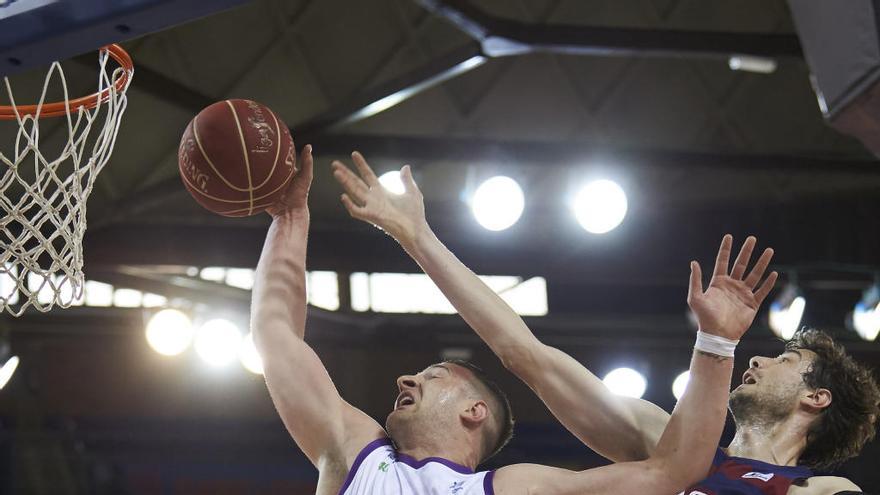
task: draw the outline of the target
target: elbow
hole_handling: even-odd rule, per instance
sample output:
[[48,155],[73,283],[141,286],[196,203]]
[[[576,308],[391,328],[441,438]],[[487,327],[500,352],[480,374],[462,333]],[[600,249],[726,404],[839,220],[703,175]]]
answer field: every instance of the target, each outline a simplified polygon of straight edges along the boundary
[[505,369],[522,379],[533,373],[541,367],[542,358],[546,353],[547,346],[536,341],[533,345],[513,345],[500,349],[498,355]]

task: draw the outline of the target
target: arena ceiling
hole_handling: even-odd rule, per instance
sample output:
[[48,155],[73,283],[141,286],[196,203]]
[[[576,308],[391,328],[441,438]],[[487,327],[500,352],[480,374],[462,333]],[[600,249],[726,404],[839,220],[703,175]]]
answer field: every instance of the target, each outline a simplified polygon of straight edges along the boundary
[[[643,339],[663,320],[682,326],[688,260],[710,261],[722,233],[756,234],[762,243],[777,248],[776,267],[824,302],[808,308],[806,321],[846,333],[843,318],[880,268],[880,230],[872,227],[880,214],[880,164],[855,140],[837,133],[823,122],[786,3],[782,0],[729,3],[688,0],[581,1],[341,0],[259,0],[124,42],[137,66],[127,108],[111,162],[99,177],[89,203],[84,265],[88,278],[172,296],[201,296],[247,307],[248,294],[185,278],[185,266],[255,267],[269,219],[266,215],[243,219],[226,219],[202,210],[185,191],[177,172],[177,147],[185,125],[203,106],[227,98],[250,98],[272,107],[289,126],[298,145],[314,144],[317,171],[311,197],[310,269],[348,272],[419,271],[390,238],[348,216],[338,200],[339,190],[329,173],[329,163],[360,149],[380,172],[411,163],[426,198],[429,219],[440,237],[477,273],[546,277],[551,315],[534,324],[551,328],[628,327],[632,338]],[[600,174],[621,182],[629,197],[629,211],[622,227],[604,236],[587,235],[573,220],[566,203],[577,183]],[[527,211],[515,227],[500,233],[485,232],[472,218],[465,199],[478,181],[496,172],[513,176],[524,186]],[[45,327],[73,318],[67,328],[96,329],[94,318],[111,318],[112,310],[71,309],[68,313],[30,314],[15,324]],[[94,54],[84,54],[64,62],[74,92],[88,92],[94,73]],[[775,59],[776,71],[767,75],[729,69],[729,56],[740,52]],[[39,85],[43,69],[12,77],[21,99]],[[65,134],[58,123],[45,126],[50,140]],[[369,111],[390,98],[397,102],[379,113]],[[468,329],[455,326],[464,339]]]

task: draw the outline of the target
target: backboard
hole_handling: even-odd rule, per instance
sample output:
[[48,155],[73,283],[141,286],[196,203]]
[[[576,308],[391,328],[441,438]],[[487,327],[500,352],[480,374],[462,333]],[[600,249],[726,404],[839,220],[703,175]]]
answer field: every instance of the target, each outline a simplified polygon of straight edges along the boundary
[[247,2],[247,0],[0,0],[0,76],[9,75],[33,66],[47,65],[52,61],[66,59],[76,55],[97,49],[107,44],[121,42],[233,7]]

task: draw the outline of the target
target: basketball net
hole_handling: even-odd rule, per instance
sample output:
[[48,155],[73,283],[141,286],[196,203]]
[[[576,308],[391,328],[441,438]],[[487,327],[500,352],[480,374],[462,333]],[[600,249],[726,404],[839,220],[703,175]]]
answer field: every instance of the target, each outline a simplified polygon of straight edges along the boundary
[[[60,63],[53,63],[46,76],[39,101],[36,105],[17,105],[9,79],[4,77],[5,89],[11,105],[0,107],[0,119],[13,121],[19,125],[11,154],[0,145],[0,229],[0,310],[19,317],[30,306],[44,313],[56,305],[65,308],[82,300],[84,284],[82,240],[86,229],[86,203],[97,176],[110,158],[122,116],[127,105],[126,92],[133,74],[133,67],[127,53],[118,44],[102,48],[99,55],[98,91],[93,95],[73,100],[69,98],[66,79]],[[48,156],[40,150],[40,118],[59,117],[66,120],[66,141],[57,156]],[[63,91],[63,102],[46,103],[47,92],[55,78]],[[111,57],[121,65],[108,73],[108,61]]]

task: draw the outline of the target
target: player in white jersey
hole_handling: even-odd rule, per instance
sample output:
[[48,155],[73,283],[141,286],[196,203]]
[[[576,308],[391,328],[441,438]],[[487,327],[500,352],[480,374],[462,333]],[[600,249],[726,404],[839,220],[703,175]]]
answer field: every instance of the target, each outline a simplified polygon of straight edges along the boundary
[[363,449],[352,466],[340,492],[343,495],[384,494],[415,495],[430,494],[457,495],[494,494],[492,485],[494,471],[475,472],[470,468],[442,458],[432,457],[419,460],[396,451],[392,442],[387,437],[372,442]]
[[[691,364],[691,383],[672,415],[657,446],[648,460],[621,463],[580,472],[533,464],[519,464],[503,467],[492,473],[471,473],[505,441],[512,422],[504,399],[476,371],[460,363],[440,363],[398,379],[399,395],[384,427],[340,397],[320,359],[303,339],[306,317],[305,258],[309,220],[307,198],[312,176],[311,148],[307,145],[300,159],[301,167],[282,201],[268,210],[273,219],[256,272],[252,309],[252,328],[256,345],[262,355],[266,381],[275,406],[294,440],[319,471],[317,495],[378,495],[471,495],[672,494],[699,480],[709,467],[724,424],[727,393],[731,381],[733,348],[752,322],[757,308],[777,278],[773,272],[755,292],[746,289],[739,300],[717,289],[703,293],[698,263],[692,263],[689,303],[706,333],[699,334]],[[363,157],[356,153],[352,156],[363,180],[336,161],[333,175],[347,190],[342,200],[353,215],[366,220],[380,218],[384,209],[394,207],[394,198],[384,192]],[[380,225],[398,240],[406,239],[416,225],[405,221]],[[408,192],[420,200],[411,206],[421,209],[421,196],[407,167],[402,172]],[[761,259],[751,275],[760,281],[770,259]],[[716,273],[727,268],[729,248],[718,255]],[[407,250],[420,248],[402,243]]]

